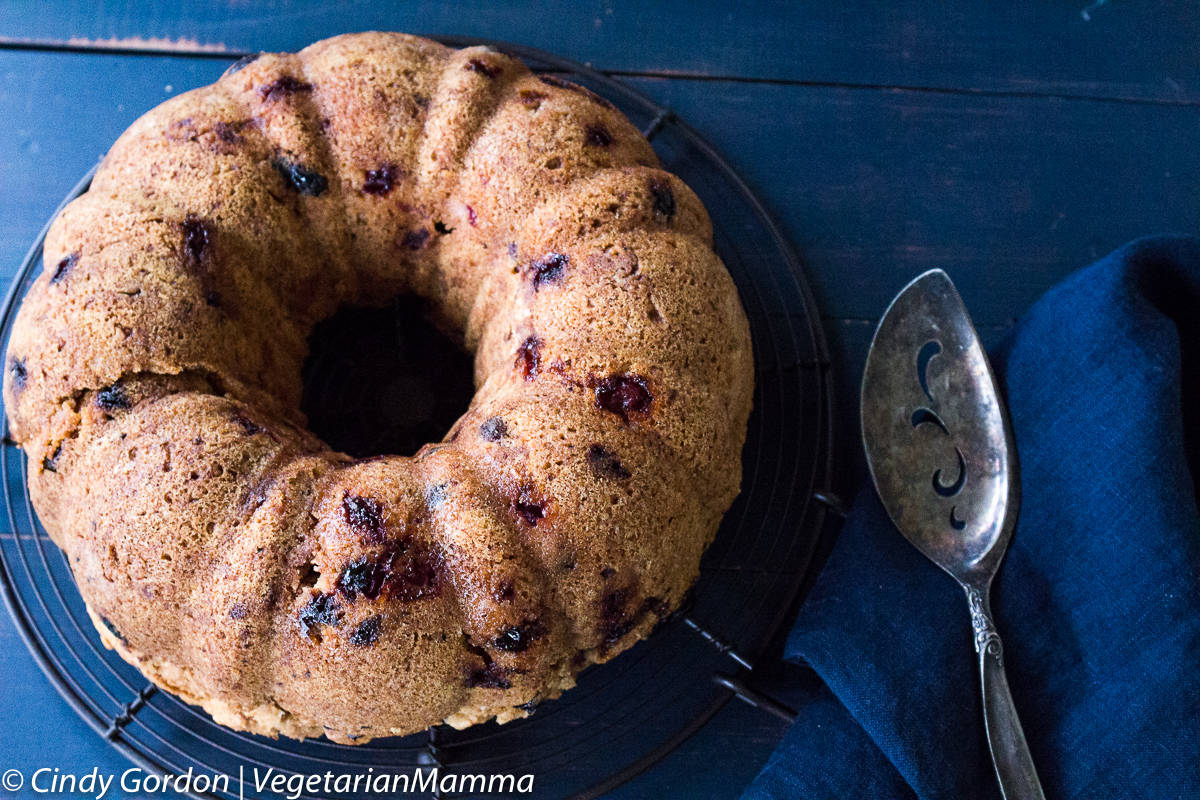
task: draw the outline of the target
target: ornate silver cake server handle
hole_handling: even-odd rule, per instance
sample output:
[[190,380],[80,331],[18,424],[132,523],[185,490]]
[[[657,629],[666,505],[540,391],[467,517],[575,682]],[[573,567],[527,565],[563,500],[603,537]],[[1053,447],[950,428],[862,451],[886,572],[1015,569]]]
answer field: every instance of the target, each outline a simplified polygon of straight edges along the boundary
[[981,344],[958,293],[946,273],[936,269],[919,276],[894,299],[880,323],[868,354],[862,387],[861,411],[864,447],[874,484],[892,521],[913,545],[961,584],[967,595],[978,661],[987,736],[1000,788],[1005,800],[1045,800],[1012,698],[1003,665],[1003,645],[991,615],[989,591],[1015,526],[1019,504],[1018,462],[1007,415]]

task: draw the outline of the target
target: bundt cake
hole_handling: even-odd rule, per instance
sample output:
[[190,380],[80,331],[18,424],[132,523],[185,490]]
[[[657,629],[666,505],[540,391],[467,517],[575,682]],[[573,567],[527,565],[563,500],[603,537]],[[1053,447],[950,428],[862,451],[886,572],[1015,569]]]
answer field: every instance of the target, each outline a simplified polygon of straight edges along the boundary
[[[28,455],[30,492],[41,523],[65,553],[102,640],[159,685],[236,729],[358,743],[446,722],[457,727],[518,717],[572,685],[578,672],[629,647],[678,607],[697,576],[700,556],[737,491],[753,378],[749,328],[730,277],[712,249],[710,219],[692,190],[662,168],[644,137],[604,99],[484,47],[453,50],[425,38],[366,32],[323,40],[296,54],[266,54],[236,62],[215,84],[174,97],[141,117],[114,143],[86,192],[62,211],[45,240],[44,269],[22,302],[7,349],[4,396],[11,434]],[[474,357],[475,399],[444,439],[415,453],[356,459],[335,451],[306,429],[300,376],[313,326],[343,306],[381,305],[400,295],[421,297]]]

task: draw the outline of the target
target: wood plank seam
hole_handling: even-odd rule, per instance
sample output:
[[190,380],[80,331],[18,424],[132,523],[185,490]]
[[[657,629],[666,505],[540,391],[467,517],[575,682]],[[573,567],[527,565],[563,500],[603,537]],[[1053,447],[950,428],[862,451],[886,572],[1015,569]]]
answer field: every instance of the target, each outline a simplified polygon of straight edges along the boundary
[[[1033,98],[1100,102],[1106,103],[1174,107],[1200,107],[1200,100],[1102,95],[1056,91],[1024,91],[926,85],[786,79],[704,73],[682,70],[611,70],[593,67],[608,77],[758,84],[810,88],[919,93],[961,96],[1028,99]],[[36,39],[22,39],[0,36],[0,50],[32,51],[102,55],[189,58],[232,61],[253,53],[246,51],[201,47],[125,46],[102,44],[86,44]]]

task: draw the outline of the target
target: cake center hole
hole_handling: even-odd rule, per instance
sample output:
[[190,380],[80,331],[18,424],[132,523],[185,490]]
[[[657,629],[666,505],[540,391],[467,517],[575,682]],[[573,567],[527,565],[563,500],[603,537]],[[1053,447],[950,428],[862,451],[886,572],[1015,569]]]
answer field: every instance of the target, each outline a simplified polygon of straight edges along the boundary
[[332,447],[357,458],[386,454],[412,456],[423,444],[440,441],[459,416],[467,410],[474,393],[472,356],[432,323],[421,300],[404,296],[385,308],[346,307],[316,326],[309,340],[310,354],[303,367],[302,409],[308,418],[310,429]]

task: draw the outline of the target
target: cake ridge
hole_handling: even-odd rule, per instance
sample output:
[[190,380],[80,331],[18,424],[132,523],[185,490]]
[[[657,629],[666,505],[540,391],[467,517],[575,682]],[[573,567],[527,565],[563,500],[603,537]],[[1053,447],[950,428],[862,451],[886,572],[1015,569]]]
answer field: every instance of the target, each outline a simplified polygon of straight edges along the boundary
[[[513,719],[573,685],[577,672],[628,649],[678,606],[697,576],[700,557],[736,491],[753,383],[749,330],[732,281],[711,248],[711,223],[696,194],[662,168],[650,145],[615,108],[571,83],[537,77],[518,61],[482,47],[456,51],[416,37],[373,33],[340,35],[293,54],[263,54],[206,87],[169,100],[134,123],[104,159],[91,191],[65,209],[48,237],[42,273],[20,307],[7,354],[4,391],[14,435],[38,465],[29,471],[30,492],[42,522],[65,553],[103,640],[160,684],[233,727],[270,735],[319,736],[350,744],[430,726]],[[304,431],[299,375],[313,324],[346,303],[379,304],[400,291],[425,297],[474,352],[477,395],[447,436],[414,456],[350,459]]]

